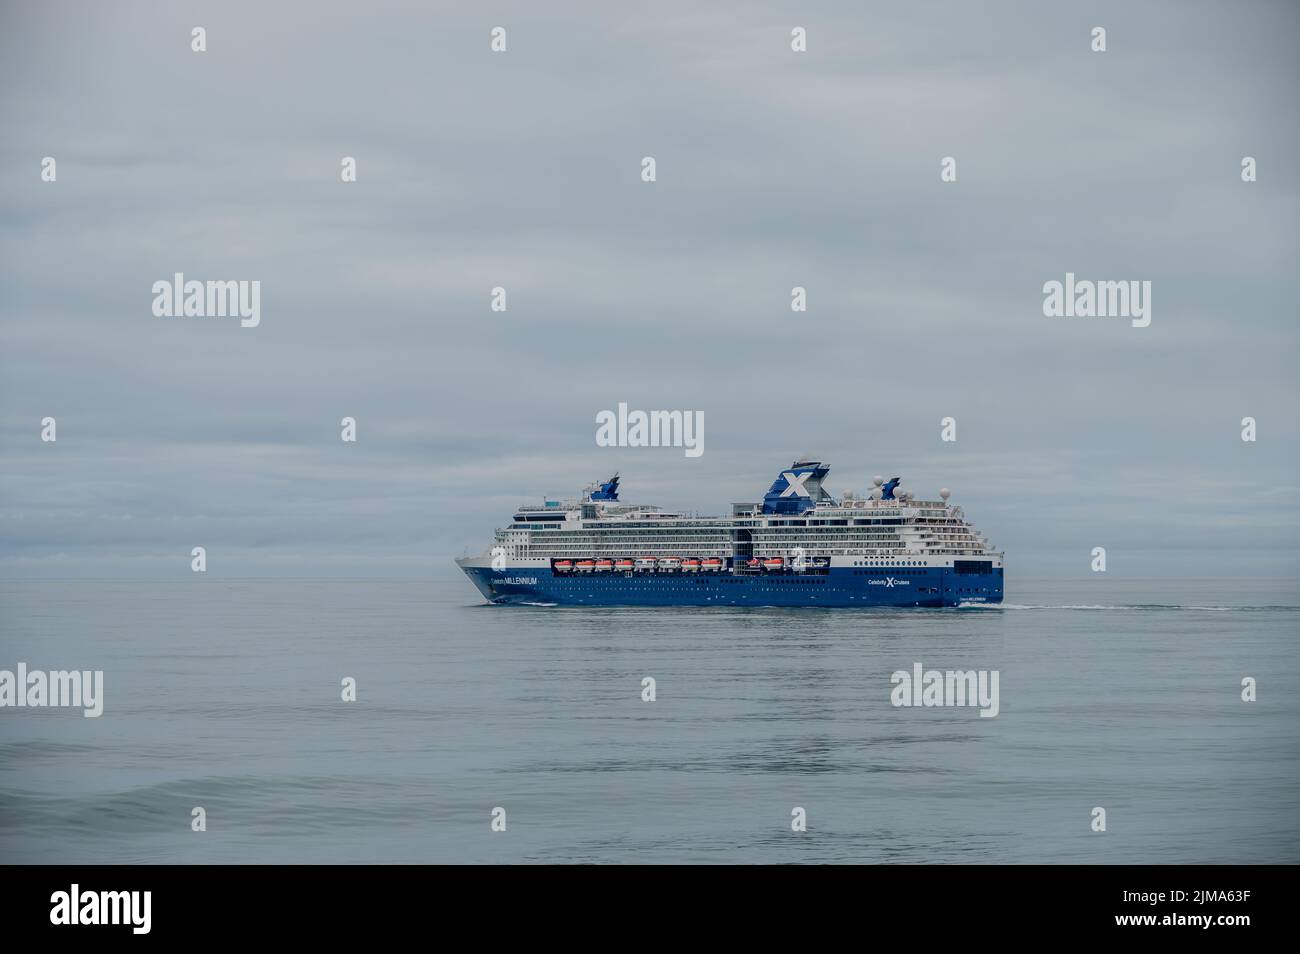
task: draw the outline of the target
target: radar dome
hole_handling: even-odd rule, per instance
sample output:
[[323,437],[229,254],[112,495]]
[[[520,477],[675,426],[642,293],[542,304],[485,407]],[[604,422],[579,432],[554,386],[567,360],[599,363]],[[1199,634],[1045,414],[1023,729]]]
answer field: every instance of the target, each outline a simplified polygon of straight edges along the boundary
[[947,501],[950,496],[950,489],[946,488],[941,488],[939,493],[942,500]]
[[876,487],[882,486],[884,482],[883,476],[878,475],[873,478],[873,482]]

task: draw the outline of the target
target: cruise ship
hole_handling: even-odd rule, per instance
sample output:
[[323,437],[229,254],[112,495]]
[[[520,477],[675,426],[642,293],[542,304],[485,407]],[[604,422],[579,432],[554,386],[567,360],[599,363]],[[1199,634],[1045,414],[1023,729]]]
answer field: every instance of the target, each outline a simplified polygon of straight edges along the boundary
[[861,498],[848,491],[836,500],[822,486],[830,467],[814,460],[798,460],[779,474],[760,502],[732,503],[730,516],[708,517],[619,502],[620,475],[590,485],[578,499],[521,505],[484,555],[456,560],[488,602],[499,604],[614,606],[699,606],[938,607],[1001,603],[1003,596],[1003,558],[949,501],[949,490],[941,489],[936,500],[920,500],[901,486],[901,478],[874,477],[874,489]]

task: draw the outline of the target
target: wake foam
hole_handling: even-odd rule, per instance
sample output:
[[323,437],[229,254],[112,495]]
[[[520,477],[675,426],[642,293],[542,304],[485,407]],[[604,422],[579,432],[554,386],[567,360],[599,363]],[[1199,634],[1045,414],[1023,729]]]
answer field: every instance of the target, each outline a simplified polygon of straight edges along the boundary
[[1300,606],[1284,605],[1256,606],[1220,606],[1177,604],[1060,604],[1056,605],[1038,604],[998,603],[963,603],[958,604],[957,609],[1010,610],[1060,610],[1083,611],[1126,611],[1133,612],[1156,611],[1229,612],[1258,611],[1293,611],[1300,610]]

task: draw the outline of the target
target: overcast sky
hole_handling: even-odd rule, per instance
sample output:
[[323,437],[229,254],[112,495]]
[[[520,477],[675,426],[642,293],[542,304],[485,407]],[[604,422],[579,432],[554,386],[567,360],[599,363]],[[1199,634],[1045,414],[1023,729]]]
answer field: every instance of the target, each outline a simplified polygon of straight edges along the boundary
[[[830,462],[829,490],[866,489],[880,472],[929,497],[942,485],[1008,556],[1008,576],[1087,576],[1091,547],[1107,546],[1110,577],[1300,573],[1297,455],[1298,6],[1293,3],[863,3],[331,3],[53,3],[5,5],[0,39],[0,577],[190,579],[190,548],[207,547],[210,577],[421,577],[454,575],[453,556],[483,549],[520,500],[568,494],[618,468],[627,499],[714,513],[761,494],[779,469],[805,453]],[[704,412],[706,453],[596,447],[594,415],[618,405]],[[261,281],[261,322],[153,317],[152,284],[179,271],[189,278]],[[1082,279],[1152,281],[1152,321],[1044,318],[1042,285],[1070,271]],[[341,157],[357,157],[358,182],[340,182]],[[340,441],[340,418],[358,419],[358,443]],[[808,288],[808,312],[790,312],[794,285]],[[491,27],[507,29],[507,53],[489,51]],[[488,309],[493,286],[507,288],[508,312]],[[1242,156],[1257,158],[1258,182],[1241,182]],[[957,182],[940,182],[942,157],[957,158]],[[957,418],[957,442],[940,442],[942,417]],[[808,52],[790,50],[792,27],[807,28]],[[641,157],[656,157],[657,182],[641,182]],[[1239,439],[1244,416],[1258,419],[1258,442]],[[57,418],[57,443],[39,440],[44,416]],[[57,182],[41,182],[42,157],[57,159]],[[1107,28],[1107,52],[1091,51],[1093,26]],[[207,29],[207,52],[191,51],[192,27]]]

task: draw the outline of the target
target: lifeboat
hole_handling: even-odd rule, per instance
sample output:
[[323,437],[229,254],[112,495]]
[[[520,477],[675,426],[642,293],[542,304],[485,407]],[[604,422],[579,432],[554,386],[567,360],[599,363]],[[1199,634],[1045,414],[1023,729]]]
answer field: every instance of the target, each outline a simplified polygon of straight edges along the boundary
[[784,567],[784,562],[782,558],[777,557],[775,558],[766,558],[762,560],[762,565],[765,570],[780,570]]
[[638,558],[635,562],[636,569],[641,570],[654,570],[656,566],[656,558],[644,557],[642,558]]
[[568,560],[557,560],[554,565],[554,570],[557,572],[570,572],[572,569],[572,562]]
[[702,569],[705,571],[720,571],[724,562],[720,559],[714,558],[707,558],[702,561]]
[[579,572],[592,572],[594,568],[594,562],[590,560],[581,560],[576,562],[576,570]]
[[632,560],[628,559],[621,559],[616,561],[615,566],[618,571],[629,571],[635,568]]
[[666,570],[672,570],[680,568],[682,559],[673,557],[658,559],[658,568]]
[[613,561],[609,559],[598,559],[595,564],[595,570],[602,572],[607,572],[613,570]]
[[746,566],[752,569],[759,569],[761,566],[761,562],[756,558],[747,561]]
[[700,568],[700,560],[693,558],[686,558],[681,564],[683,571],[690,572],[697,572]]

